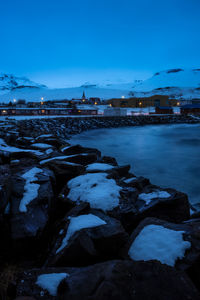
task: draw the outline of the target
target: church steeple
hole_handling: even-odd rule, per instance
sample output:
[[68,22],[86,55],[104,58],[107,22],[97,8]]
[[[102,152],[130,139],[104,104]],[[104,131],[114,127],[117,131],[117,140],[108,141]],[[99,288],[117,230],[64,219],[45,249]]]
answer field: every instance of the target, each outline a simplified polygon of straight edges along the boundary
[[86,99],[85,94],[85,92],[83,90],[82,100],[85,100]]

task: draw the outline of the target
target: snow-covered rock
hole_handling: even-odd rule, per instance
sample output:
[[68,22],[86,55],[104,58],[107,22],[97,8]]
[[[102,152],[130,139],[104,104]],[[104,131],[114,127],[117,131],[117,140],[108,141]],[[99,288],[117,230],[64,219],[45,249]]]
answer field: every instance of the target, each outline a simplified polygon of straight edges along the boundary
[[63,220],[59,226],[59,232],[55,238],[54,246],[46,263],[47,266],[82,266],[107,259],[113,259],[119,257],[120,251],[124,245],[128,240],[128,234],[126,233],[118,220],[114,219],[99,211],[90,209],[89,204],[83,204],[72,209]]
[[77,177],[73,179],[68,182],[68,187],[70,190],[68,197],[72,202],[80,203],[81,201],[90,203],[91,208],[101,209],[105,211],[111,210],[119,205],[119,200],[121,187],[116,184],[115,180],[111,179],[107,179],[107,173],[99,173],[95,174],[91,173],[91,174],[82,175]]
[[170,266],[174,266],[177,259],[181,259],[184,257],[185,251],[191,247],[191,242],[183,240],[183,235],[184,231],[177,231],[166,228],[160,225],[146,225],[142,230],[136,238],[132,244],[130,248],[128,253],[131,258],[136,261],[140,260],[145,261],[153,260],[157,260],[164,264],[166,264]]
[[98,217],[92,214],[88,214],[86,215],[82,215],[75,217],[70,217],[70,220],[66,235],[65,236],[62,241],[62,243],[60,247],[56,250],[56,253],[58,253],[64,249],[67,245],[70,238],[78,231],[85,228],[91,228],[104,225],[106,224],[106,222]]
[[94,163],[89,165],[88,165],[86,169],[86,171],[105,171],[110,170],[114,168],[112,165],[101,163]]
[[50,295],[52,296],[56,296],[57,294],[57,289],[59,285],[62,280],[69,276],[69,274],[67,273],[50,273],[48,274],[43,274],[38,276],[36,283],[39,286],[43,289],[47,290]]
[[[176,300],[187,300],[185,299],[199,300],[199,293],[188,277],[185,272],[176,270],[166,265],[162,265],[158,262],[135,262],[128,260],[112,260],[81,268],[61,268],[28,270],[18,275],[17,282],[17,296],[33,296],[36,300],[66,299],[80,300],[80,294],[82,299],[101,300],[114,300],[118,299],[131,300],[152,299],[167,300],[165,299]],[[49,276],[50,280],[47,282],[42,280],[42,285],[47,284],[47,289],[55,291],[55,284],[62,275],[55,275],[60,273],[63,274],[68,274],[57,288],[57,298],[49,294],[48,290],[41,288],[36,283],[38,279],[46,279],[49,277],[41,277],[44,275]],[[49,286],[50,282],[53,282],[52,287]]]

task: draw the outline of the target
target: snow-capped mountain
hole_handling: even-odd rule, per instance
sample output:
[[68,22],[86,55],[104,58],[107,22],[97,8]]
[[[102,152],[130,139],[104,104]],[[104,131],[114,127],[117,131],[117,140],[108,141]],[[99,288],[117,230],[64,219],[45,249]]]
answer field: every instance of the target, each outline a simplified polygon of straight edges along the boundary
[[2,91],[6,92],[11,91],[22,88],[44,88],[45,86],[31,81],[25,77],[17,77],[11,74],[4,74],[0,73],[0,91]]
[[191,69],[187,70],[183,69],[171,69],[169,70],[163,71],[156,73],[150,78],[140,83],[133,88],[133,92],[135,92],[135,95],[148,95],[159,94],[168,95],[172,97],[186,98],[191,97],[196,98],[200,98],[200,69]]
[[140,97],[155,95],[167,95],[172,98],[188,100],[192,98],[200,98],[200,69],[193,69],[189,70],[179,69],[172,69],[165,71],[159,72],[150,78],[144,81],[138,80],[128,83],[114,83],[106,81],[102,84],[92,83],[86,83],[80,87],[52,89],[47,88],[44,86],[33,82],[26,78],[19,78],[12,75],[0,75],[0,103],[7,103],[16,99],[24,99],[28,102],[29,101],[39,102],[43,97],[45,101],[50,100],[77,99],[81,98],[84,91],[87,98],[92,97],[98,97],[102,99],[119,98],[126,98],[131,96]]
[[77,99],[81,99],[84,91],[87,98],[94,97],[98,97],[102,99],[109,99],[114,98],[129,97],[129,91],[120,90],[116,89],[110,89],[102,88],[91,86],[86,88],[82,86],[83,87],[71,88],[49,89],[32,89],[28,88],[18,89],[13,90],[6,94],[0,95],[0,103],[4,102],[5,103],[11,102],[15,99],[25,99],[26,101],[39,102],[43,99],[45,101],[52,100]]

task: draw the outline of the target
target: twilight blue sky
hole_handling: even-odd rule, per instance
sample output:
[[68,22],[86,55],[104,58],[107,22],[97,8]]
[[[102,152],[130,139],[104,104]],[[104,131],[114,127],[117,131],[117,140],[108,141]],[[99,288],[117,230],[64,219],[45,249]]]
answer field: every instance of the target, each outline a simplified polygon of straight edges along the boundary
[[88,81],[92,82],[110,79],[115,82],[120,80],[129,82],[135,79],[142,79],[151,76],[154,72],[170,68],[182,67],[189,68],[200,68],[200,0],[194,0],[56,0],[0,0],[0,72],[12,73],[19,76],[27,76],[31,79],[52,87],[61,87],[80,84]]

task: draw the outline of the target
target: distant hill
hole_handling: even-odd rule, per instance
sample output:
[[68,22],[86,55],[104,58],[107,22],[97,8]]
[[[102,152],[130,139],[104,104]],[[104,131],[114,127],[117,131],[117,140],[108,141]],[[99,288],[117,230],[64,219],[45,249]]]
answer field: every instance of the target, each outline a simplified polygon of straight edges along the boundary
[[133,96],[138,97],[142,97],[154,95],[168,95],[172,98],[183,99],[200,98],[200,69],[192,69],[188,70],[180,69],[173,69],[155,73],[152,77],[144,81],[138,80],[128,83],[107,83],[97,84],[87,83],[79,87],[69,88],[50,89],[40,84],[35,83],[24,77],[19,78],[12,75],[0,74],[0,102],[8,103],[14,99],[24,99],[27,101],[41,101],[41,97],[45,100],[81,99],[84,90],[86,98],[93,97],[98,97],[102,99],[121,98]]
[[0,89],[1,93],[2,91],[6,92],[11,91],[18,89],[25,88],[45,88],[45,86],[31,81],[28,78],[24,77],[17,77],[11,74],[6,74],[0,73]]
[[183,69],[171,69],[169,70],[163,71],[155,73],[152,77],[140,83],[133,88],[133,92],[137,95],[146,95],[146,96],[155,94],[159,94],[168,95],[172,97],[174,96],[180,98],[200,98],[200,69],[191,69],[187,70]]

